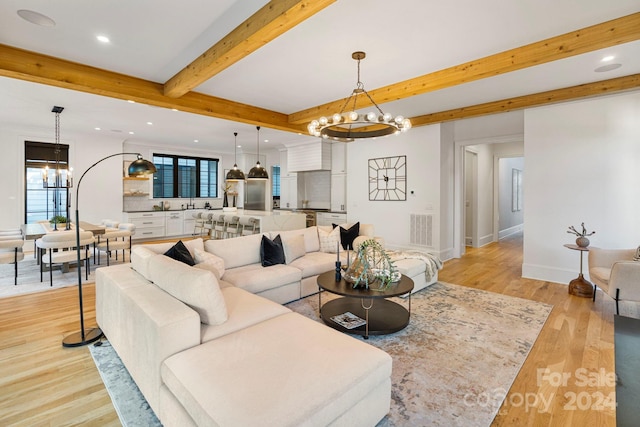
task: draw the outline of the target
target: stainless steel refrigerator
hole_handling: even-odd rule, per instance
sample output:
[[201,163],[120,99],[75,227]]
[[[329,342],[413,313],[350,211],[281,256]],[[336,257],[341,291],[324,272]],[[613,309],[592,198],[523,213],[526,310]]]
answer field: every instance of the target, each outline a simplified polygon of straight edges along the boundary
[[245,198],[244,209],[249,210],[265,210],[266,197],[267,191],[267,187],[269,184],[269,180],[247,180],[245,186]]

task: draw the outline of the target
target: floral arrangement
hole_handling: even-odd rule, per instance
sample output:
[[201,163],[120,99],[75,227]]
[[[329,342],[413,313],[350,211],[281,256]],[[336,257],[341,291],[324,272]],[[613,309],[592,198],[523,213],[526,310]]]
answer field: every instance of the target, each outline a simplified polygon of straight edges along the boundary
[[373,239],[367,239],[358,246],[357,255],[352,263],[344,274],[345,281],[352,284],[354,288],[359,286],[369,289],[371,285],[378,280],[381,285],[373,290],[385,290],[393,283],[398,281],[401,276],[390,257],[382,247],[380,243]]
[[52,217],[49,222],[52,224],[60,224],[67,223],[67,217],[63,215],[57,215],[53,217]]
[[567,233],[574,234],[579,237],[587,237],[592,235],[595,234],[595,230],[590,233],[588,233],[585,227],[584,222],[582,222],[581,225],[581,231],[578,231],[574,226],[570,226],[568,230],[567,229]]

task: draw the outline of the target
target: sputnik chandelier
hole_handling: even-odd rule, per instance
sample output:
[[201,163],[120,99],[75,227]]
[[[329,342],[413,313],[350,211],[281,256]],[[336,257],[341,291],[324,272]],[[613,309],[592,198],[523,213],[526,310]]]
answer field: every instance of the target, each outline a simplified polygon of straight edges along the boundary
[[[311,135],[337,141],[348,142],[360,139],[380,137],[407,131],[411,128],[411,120],[400,115],[394,118],[390,113],[384,113],[364,88],[363,84],[360,80],[360,61],[366,57],[365,51],[352,52],[352,58],[357,61],[357,83],[356,87],[345,101],[340,112],[334,114],[329,118],[324,116],[312,121],[308,126],[308,130]],[[378,110],[362,114],[356,111],[357,99],[360,94],[366,95],[370,102]],[[349,106],[351,111],[345,112]]]

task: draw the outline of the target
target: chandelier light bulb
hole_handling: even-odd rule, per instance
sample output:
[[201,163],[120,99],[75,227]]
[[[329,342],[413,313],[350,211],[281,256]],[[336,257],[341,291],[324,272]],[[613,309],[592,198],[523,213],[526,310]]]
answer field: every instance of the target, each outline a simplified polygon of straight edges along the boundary
[[[360,61],[366,57],[365,52],[357,51],[352,53],[352,58],[358,62],[358,78],[356,87],[345,100],[341,111],[331,115],[329,119],[324,116],[310,122],[308,126],[309,134],[336,141],[348,142],[358,139],[374,138],[393,134],[410,129],[411,125],[409,120],[400,115],[395,118],[389,113],[384,113],[364,88],[364,84],[360,80]],[[373,105],[376,109],[361,115],[355,110],[358,105],[364,105],[358,101],[358,96],[363,96],[367,98],[368,105]],[[366,126],[375,122],[378,126]],[[345,111],[348,107],[351,111]]]

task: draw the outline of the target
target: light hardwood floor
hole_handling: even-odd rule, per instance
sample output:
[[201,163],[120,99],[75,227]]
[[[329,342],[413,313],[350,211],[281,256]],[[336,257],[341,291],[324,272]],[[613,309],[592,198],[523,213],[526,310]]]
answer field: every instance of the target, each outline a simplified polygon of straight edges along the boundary
[[[506,398],[500,413],[493,422],[493,426],[615,426],[615,411],[609,406],[615,402],[612,376],[614,371],[613,330],[613,302],[599,293],[595,304],[589,299],[569,296],[565,285],[519,278],[522,260],[522,236],[515,236],[479,249],[470,249],[463,258],[446,262],[439,280],[547,303],[555,307]],[[72,287],[15,297],[0,299],[0,425],[40,426],[77,425],[116,426],[120,423],[87,348],[66,349],[61,346],[62,337],[79,330],[76,287]],[[93,285],[83,286],[85,299],[85,318],[88,325],[95,325],[95,289]],[[469,410],[504,393],[499,390],[485,390],[468,400]]]

